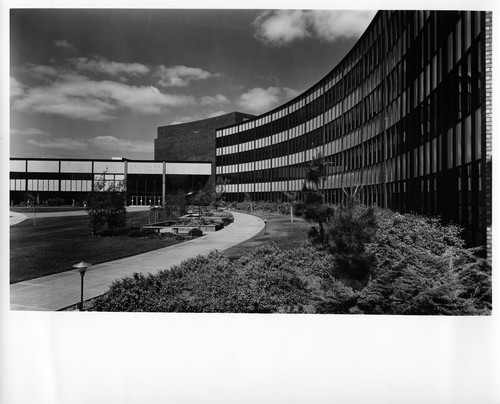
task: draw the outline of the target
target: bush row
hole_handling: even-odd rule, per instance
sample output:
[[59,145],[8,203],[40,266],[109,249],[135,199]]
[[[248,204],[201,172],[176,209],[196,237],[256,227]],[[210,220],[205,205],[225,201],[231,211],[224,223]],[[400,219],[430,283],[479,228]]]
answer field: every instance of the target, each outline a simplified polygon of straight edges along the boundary
[[286,254],[273,245],[266,245],[255,250],[232,264],[222,253],[215,252],[187,260],[167,271],[162,271],[155,275],[136,274],[113,283],[108,293],[95,301],[94,310],[103,311],[231,312],[253,313],[286,312],[298,312],[311,311],[308,306],[311,295],[306,281],[299,276],[297,269],[298,262],[320,262],[311,248]]
[[216,225],[216,231],[228,225],[234,221],[233,215],[229,212],[206,212],[203,216],[195,217],[186,217],[180,218],[176,221],[176,225],[189,226],[193,226]]
[[187,234],[158,233],[152,229],[128,228],[121,228],[119,229],[104,229],[97,232],[96,235],[102,237],[128,237],[139,238],[162,239],[166,239],[170,238],[181,241],[188,240],[194,237],[198,237],[204,234],[200,229],[193,229]]
[[288,202],[279,202],[257,201],[255,202],[246,200],[242,202],[232,202],[227,204],[227,207],[237,210],[243,210],[250,211],[252,210],[277,213],[287,215],[285,214],[290,214],[290,210],[292,206],[292,204]]

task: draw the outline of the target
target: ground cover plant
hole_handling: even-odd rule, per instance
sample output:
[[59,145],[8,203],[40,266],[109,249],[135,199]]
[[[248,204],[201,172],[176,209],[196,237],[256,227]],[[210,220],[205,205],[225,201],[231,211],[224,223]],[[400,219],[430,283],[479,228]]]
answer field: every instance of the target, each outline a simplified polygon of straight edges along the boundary
[[[151,239],[139,234],[138,237],[105,237],[91,236],[87,216],[36,218],[35,225],[33,220],[29,219],[10,227],[10,284],[72,269],[72,265],[83,260],[95,264],[129,256],[153,250],[182,242],[183,237],[171,237],[160,239],[149,232]],[[143,222],[145,214],[147,219],[147,212],[128,212],[128,220],[135,222]]]
[[[465,248],[460,237],[460,229],[454,225],[442,226],[437,219],[398,213],[381,209],[371,209],[377,225],[376,231],[364,245],[365,253],[374,256],[367,281],[360,284],[355,274],[346,273],[338,267],[342,264],[331,250],[308,245],[298,248],[284,250],[273,244],[258,247],[236,260],[231,261],[223,254],[215,252],[188,260],[169,271],[162,271],[155,275],[138,274],[115,282],[109,292],[96,300],[94,310],[114,311],[240,312],[405,314],[432,315],[482,315],[491,313],[491,267],[488,261],[479,257],[476,251]],[[358,207],[351,220],[365,216],[367,207]]]
[[[223,254],[216,252],[186,260],[180,265],[154,275],[135,274],[113,283],[108,293],[96,300],[94,310],[103,311],[151,311],[200,312],[237,312],[250,313],[289,312],[304,312],[309,310],[310,293],[306,281],[298,276],[297,263],[305,260],[320,263],[320,259],[310,249],[298,250],[286,254],[274,245],[266,245],[256,249],[233,263]],[[308,256],[304,257],[304,252],[309,252]]]
[[[289,215],[292,207],[292,203],[287,201],[280,202],[258,201],[251,201],[249,198],[244,201],[240,202],[231,202],[224,205],[231,209],[244,211],[251,212],[267,212],[276,213],[284,215]],[[288,196],[284,194],[284,199]]]

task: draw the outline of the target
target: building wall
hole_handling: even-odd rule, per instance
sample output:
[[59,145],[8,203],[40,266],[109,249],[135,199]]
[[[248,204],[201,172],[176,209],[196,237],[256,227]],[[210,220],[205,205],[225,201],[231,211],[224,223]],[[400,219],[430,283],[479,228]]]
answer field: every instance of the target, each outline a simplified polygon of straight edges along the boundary
[[487,135],[489,121],[485,100],[491,81],[491,54],[489,63],[485,49],[491,49],[491,14],[483,12],[441,11],[380,11],[346,57],[321,81],[291,102],[247,122],[216,130],[216,154],[217,174],[228,179],[227,195],[230,200],[242,200],[246,195],[255,200],[284,199],[284,192],[298,191],[302,188],[305,171],[312,158],[319,153],[325,157],[328,171],[324,186],[327,202],[340,203],[347,192],[357,189],[362,203],[381,205],[402,211],[441,216],[445,222],[453,221],[466,228],[466,238],[472,244],[485,244],[486,230],[491,220],[490,197],[487,193],[491,183],[491,155]]
[[215,157],[215,129],[226,126],[242,122],[246,119],[252,118],[254,116],[237,112],[233,112],[224,115],[197,121],[173,125],[158,127],[154,148],[154,159],[160,161],[214,161]]
[[254,117],[253,115],[245,114],[237,112],[233,112],[224,115],[197,121],[173,125],[158,127],[157,134],[154,145],[154,159],[160,161],[212,161],[213,167],[211,180],[207,185],[207,191],[211,191],[215,183],[215,129],[222,127],[239,123]]
[[63,159],[33,159],[11,158],[10,163],[10,200],[15,204],[22,202],[29,194],[37,199],[39,204],[51,198],[63,198],[68,204],[74,200],[82,203],[88,193],[94,189],[97,182],[104,180],[107,190],[110,186],[122,184],[127,195],[127,205],[161,205],[167,193],[175,194],[179,189],[189,192],[203,188],[210,179],[212,171],[212,163],[195,161],[187,162],[164,162],[141,160],[85,160]]

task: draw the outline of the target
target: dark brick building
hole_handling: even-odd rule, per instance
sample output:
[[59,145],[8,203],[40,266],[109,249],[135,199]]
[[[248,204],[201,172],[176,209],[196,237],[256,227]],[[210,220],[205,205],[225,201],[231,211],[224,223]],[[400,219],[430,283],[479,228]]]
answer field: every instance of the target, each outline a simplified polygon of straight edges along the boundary
[[255,116],[238,112],[232,112],[227,114],[192,122],[158,127],[157,136],[154,145],[154,159],[158,161],[208,161],[212,162],[212,177],[211,184],[213,185],[215,174],[215,149],[216,145],[215,136],[215,130],[218,128],[235,124],[241,123]]

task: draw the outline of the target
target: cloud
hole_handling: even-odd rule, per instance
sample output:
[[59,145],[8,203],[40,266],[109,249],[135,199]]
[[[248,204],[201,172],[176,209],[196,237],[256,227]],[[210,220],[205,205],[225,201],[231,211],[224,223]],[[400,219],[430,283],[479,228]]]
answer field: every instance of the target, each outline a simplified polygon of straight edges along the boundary
[[40,86],[27,89],[22,97],[18,97],[12,104],[13,109],[23,112],[37,113],[55,115],[76,119],[82,119],[92,121],[108,121],[114,118],[114,112],[121,109],[127,109],[135,113],[152,114],[159,114],[169,107],[176,107],[194,104],[194,98],[190,96],[164,94],[155,87],[151,86],[134,86],[106,80],[102,81],[91,80],[83,76],[72,74],[62,74],[57,80],[45,86]]
[[189,116],[177,117],[173,120],[171,121],[169,125],[174,125],[179,124],[196,121],[215,117],[227,114],[229,112],[227,112],[223,110],[219,110],[215,111],[208,111],[207,113],[203,114],[197,114]]
[[150,141],[141,141],[143,140],[134,141],[123,139],[119,139],[113,136],[99,136],[88,140],[93,147],[97,147],[101,149],[113,151],[120,150],[126,150],[128,153],[133,152],[153,152],[154,150],[153,143]]
[[147,75],[151,69],[144,64],[136,63],[123,63],[110,61],[101,57],[96,57],[92,59],[84,57],[74,58],[68,60],[70,64],[78,71],[88,72],[96,74],[106,74],[116,76],[123,74],[134,76]]
[[229,112],[227,112],[223,110],[219,110],[217,111],[210,111],[204,116],[207,118],[211,118],[227,114]]
[[13,136],[33,136],[48,135],[48,133],[39,129],[35,128],[17,129],[11,128],[10,131],[10,135]]
[[10,97],[13,98],[19,97],[23,95],[24,95],[24,89],[21,83],[14,78],[15,77],[10,77]]
[[40,140],[27,140],[27,144],[28,143],[37,147],[40,148],[61,149],[64,150],[84,150],[90,148],[87,142],[80,140],[68,138],[58,138],[60,139],[38,141]]
[[241,95],[237,103],[241,107],[247,112],[257,114],[261,114],[289,100],[299,94],[297,91],[289,88],[269,87],[267,89],[259,88],[254,88]]
[[377,11],[366,10],[362,11],[342,11],[338,10],[330,11],[323,11],[315,10],[310,12],[309,18],[312,29],[317,37],[328,42],[332,42],[339,38],[357,38],[364,32]]
[[260,40],[268,44],[276,46],[285,46],[297,40],[312,37],[328,42],[332,42],[340,38],[352,38],[358,37],[362,34],[373,18],[377,11],[317,10],[277,10],[260,14],[255,20],[253,24],[255,29],[255,37]]
[[255,36],[262,41],[279,46],[293,42],[295,40],[300,40],[311,35],[308,31],[307,24],[306,12],[298,10],[277,10],[279,11],[265,12],[258,16],[254,22],[254,26],[256,29]]
[[49,81],[55,78],[60,74],[59,70],[53,67],[44,65],[37,65],[29,63],[24,67],[20,69],[20,71],[27,74],[31,77],[43,81]]
[[[205,79],[216,75],[197,68],[182,66],[166,67],[162,65],[154,69],[139,63],[122,63],[114,62],[98,56],[90,58],[83,57],[66,59],[65,63],[59,66],[53,66],[29,64],[17,70],[39,82],[35,85],[25,86],[12,76],[11,87],[12,109],[22,112],[44,114],[98,122],[113,120],[119,111],[123,110],[143,114],[163,114],[167,109],[198,104],[203,106],[228,104],[229,100],[224,95],[207,96],[197,100],[194,96],[175,94],[166,94],[153,85],[132,85],[128,83],[128,78],[137,76],[160,77],[160,83],[165,86],[186,86],[190,81]],[[113,76],[115,80],[100,79],[104,74]]]
[[98,136],[90,139],[83,139],[61,138],[50,140],[27,140],[27,143],[37,147],[47,149],[70,150],[76,151],[85,150],[95,150],[96,148],[103,150],[117,152],[121,153],[121,151],[132,152],[153,152],[153,144],[149,141],[144,141],[140,140],[136,141],[124,139],[120,139],[113,136]]
[[76,52],[77,51],[78,51],[76,47],[73,44],[66,40],[55,40],[54,43],[55,46],[64,48],[68,50]]
[[223,104],[227,104],[231,102],[224,95],[218,94],[215,96],[206,96],[202,97],[200,101],[201,105],[206,105]]
[[156,68],[155,74],[161,79],[157,83],[164,87],[186,87],[191,81],[207,79],[214,76],[213,74],[200,68],[183,66],[183,65],[168,67],[161,65]]

